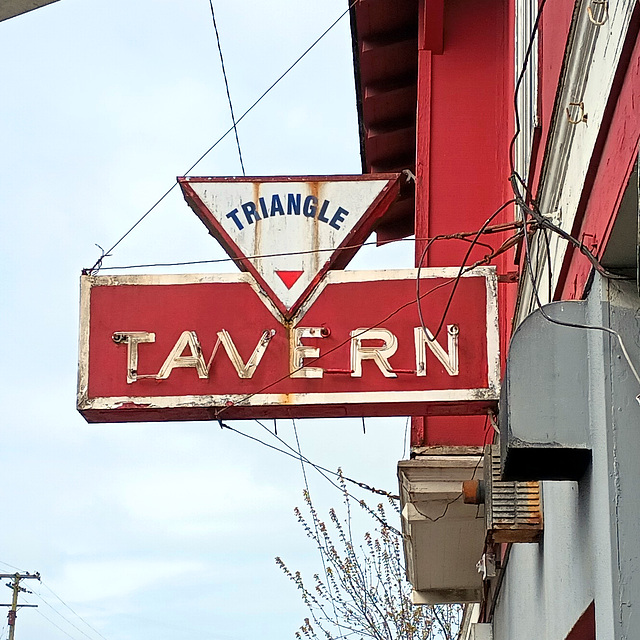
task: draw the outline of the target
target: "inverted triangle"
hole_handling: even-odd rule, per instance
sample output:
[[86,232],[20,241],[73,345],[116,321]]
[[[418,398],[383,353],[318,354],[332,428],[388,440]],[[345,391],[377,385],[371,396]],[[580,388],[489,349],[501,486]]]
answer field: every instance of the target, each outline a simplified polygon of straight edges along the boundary
[[251,273],[285,317],[292,317],[329,268],[344,268],[371,232],[375,224],[399,194],[400,174],[372,174],[361,176],[238,178],[212,178],[202,177],[178,178],[187,202],[240,268]]
[[280,270],[275,272],[289,290],[292,287],[304,273],[303,271],[284,271]]

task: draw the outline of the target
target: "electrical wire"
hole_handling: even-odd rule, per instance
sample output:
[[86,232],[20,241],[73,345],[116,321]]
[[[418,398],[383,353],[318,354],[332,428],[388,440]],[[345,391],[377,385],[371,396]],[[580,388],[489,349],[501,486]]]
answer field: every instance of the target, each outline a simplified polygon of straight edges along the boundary
[[[521,70],[517,80],[514,92],[514,113],[516,125],[509,149],[509,158],[511,174],[509,180],[514,194],[517,207],[521,212],[523,229],[527,229],[527,216],[531,215],[540,228],[544,231],[547,244],[548,259],[550,264],[549,240],[546,236],[546,230],[553,232],[562,238],[585,255],[595,270],[607,279],[628,280],[626,276],[612,273],[604,268],[593,253],[587,249],[582,242],[544,216],[539,210],[529,191],[528,186],[520,174],[516,171],[514,154],[515,144],[521,130],[518,102],[518,94],[529,63],[532,49],[538,30],[543,10],[547,0],[542,0],[534,23]],[[523,234],[525,250],[525,262],[531,281],[534,300],[542,316],[548,321],[556,325],[580,329],[602,331],[615,337],[626,361],[639,386],[640,386],[640,376],[631,359],[621,335],[616,331],[609,327],[566,322],[551,317],[544,309],[539,295],[537,278],[534,271],[532,263],[528,233]],[[527,204],[519,190],[518,183],[523,186],[527,194],[531,199],[531,207]],[[640,404],[640,393],[635,398]],[[549,270],[549,279],[551,288],[551,270]]]
[[[227,129],[182,175],[187,175],[221,142],[233,131],[235,127],[281,82],[306,56],[342,19],[359,0],[353,0],[346,9],[288,68],[254,101],[242,114],[229,129]],[[112,255],[112,251],[173,191],[176,187],[178,183],[174,183],[129,229],[129,230],[106,251],[103,250],[101,255],[93,266],[89,271],[95,275],[102,267],[103,260]]]
[[[352,245],[347,245],[337,248],[333,247],[293,251],[287,251],[265,254],[256,254],[239,257],[228,256],[223,258],[189,261],[122,265],[102,267],[106,271],[127,269],[184,266],[199,265],[232,262],[236,264],[249,260],[259,260],[277,257],[311,255],[325,253],[336,253],[368,246],[380,246],[376,240]],[[441,234],[432,238],[401,238],[392,242],[424,242],[444,240],[458,240],[472,242],[469,238],[478,232],[474,231],[449,234]],[[489,226],[483,233],[487,234],[498,233],[519,226],[519,222]],[[91,274],[93,268],[86,268],[82,270],[83,274]],[[476,242],[482,246],[494,248],[487,244]],[[384,245],[392,243],[387,241]]]
[[[223,414],[236,404],[244,403],[253,397],[260,394],[279,383],[289,378],[292,374],[316,363],[325,357],[346,345],[355,337],[356,338],[373,328],[378,327],[408,307],[415,304],[419,307],[420,301],[427,296],[444,287],[456,283],[466,273],[481,265],[486,264],[492,259],[511,246],[515,239],[511,238],[495,251],[470,265],[461,267],[456,277],[446,280],[398,307],[382,319],[368,327],[358,334],[351,336],[315,358],[310,358],[308,363],[295,369],[265,385],[257,391],[247,394],[238,402],[229,404],[225,407],[215,410],[215,419],[220,419]],[[510,200],[490,216],[489,221],[511,202]],[[517,226],[517,223],[509,223],[510,227]],[[482,231],[478,231],[473,234],[478,235]],[[504,225],[501,225],[501,230],[504,230]],[[487,221],[483,227],[488,226]]]
[[230,92],[226,71],[221,45],[219,33],[216,21],[214,9],[212,0],[209,0],[210,10],[218,48],[224,82],[231,116],[240,163],[243,177],[246,175],[242,154],[237,128],[237,124],[234,113]]
[[[358,481],[346,476],[342,473],[335,472],[314,463],[308,458],[297,451],[282,438],[268,429],[264,423],[257,419],[253,419],[257,424],[273,437],[275,437],[281,444],[289,449],[293,453],[289,453],[276,447],[271,447],[276,450],[286,454],[301,462],[309,465],[319,472],[323,472],[342,479],[372,493],[384,496],[394,500],[398,500],[399,496],[390,493],[384,490],[373,487],[365,483]],[[227,425],[222,425],[226,428],[231,428]]]
[[[33,590],[33,594],[37,597],[48,607],[68,624],[84,636],[90,640],[94,638],[81,629],[54,607],[40,594]],[[59,598],[58,598],[62,604],[64,604],[74,615],[103,640],[107,640],[104,636]],[[56,594],[47,587],[54,596]]]
[[531,56],[532,49],[535,42],[543,12],[547,0],[542,0],[539,6],[525,54],[522,67],[515,86],[514,93],[514,103],[515,125],[514,134],[511,140],[509,148],[509,155],[510,169],[512,176],[515,172],[515,143],[521,132],[521,126],[518,105],[518,94],[528,66]]
[[[574,323],[558,320],[552,317],[544,310],[536,284],[531,258],[528,236],[525,232],[524,236],[525,252],[525,262],[529,271],[532,283],[532,289],[537,306],[539,311],[544,318],[551,323],[561,326],[580,329],[601,331],[609,334],[615,337],[619,345],[623,355],[640,388],[640,375],[634,365],[627,350],[621,335],[612,328],[603,326]],[[530,208],[521,205],[522,199],[520,197],[520,209],[522,213],[523,224],[526,224],[526,216]],[[636,399],[640,404],[640,393],[636,395]]]
[[[92,638],[76,626],[63,616],[56,610],[43,600],[53,611],[62,617],[65,622],[74,628],[78,631],[84,636],[90,640],[94,640]],[[61,631],[70,637],[75,639],[75,637],[67,632],[42,613],[39,609],[36,609],[36,612]],[[31,604],[26,598],[24,603]],[[36,593],[30,592],[34,595],[38,595]]]
[[[80,620],[90,629],[100,637],[104,640],[108,639],[103,635],[94,627],[80,615],[68,604],[41,579],[39,581],[41,585],[45,587],[60,603],[72,613]],[[41,594],[35,594],[39,597],[44,600]]]
[[74,636],[70,634],[44,614],[38,609],[36,609],[36,612],[53,626],[56,628],[68,637],[72,639],[72,640],[76,640],[78,639]]
[[[361,336],[371,329],[378,327],[385,322],[396,315],[409,306],[416,304],[416,299],[410,299],[409,301],[401,305],[379,321],[373,324],[359,333],[349,337],[317,357],[309,359],[307,363],[298,367],[274,380],[256,391],[246,395],[237,403],[230,403],[225,407],[215,410],[215,419],[218,419],[235,404],[240,404],[244,403],[253,397],[260,394],[279,383],[289,378],[292,374],[316,363],[323,358],[350,343],[352,339]],[[425,293],[421,295],[420,300],[440,289],[453,283],[457,278],[452,278],[433,287]],[[468,267],[468,271],[478,266],[483,260]]]
[[418,268],[416,280],[416,300],[418,313],[421,325],[426,338],[430,342],[434,342],[437,338],[443,326],[461,277],[465,271],[466,263],[477,241],[493,220],[508,206],[514,203],[516,199],[511,199],[499,207],[495,212],[490,215],[477,232],[473,240],[467,250],[455,281],[436,331],[430,336],[425,324],[422,309],[420,291],[420,275],[424,259],[428,250],[432,244],[432,242],[427,243],[422,253],[418,264]]
[[[451,505],[452,505],[464,496],[461,491],[461,493],[446,503],[445,508],[441,515],[434,518],[421,511],[414,505],[414,507],[419,514],[434,523],[445,517]],[[472,472],[470,480],[474,479],[478,469],[484,458],[484,453],[479,454],[478,460]],[[486,443],[487,434],[490,430],[488,424],[489,416],[487,415],[485,419],[483,448]],[[479,504],[476,513],[476,518],[477,520],[480,506]]]

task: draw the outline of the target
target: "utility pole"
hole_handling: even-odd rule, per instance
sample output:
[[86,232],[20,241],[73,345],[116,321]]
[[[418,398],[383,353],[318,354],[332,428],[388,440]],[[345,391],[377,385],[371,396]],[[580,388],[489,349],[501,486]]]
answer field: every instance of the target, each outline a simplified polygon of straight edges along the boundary
[[18,607],[37,607],[37,605],[23,604],[25,605],[18,605],[18,597],[20,592],[32,593],[25,588],[20,586],[21,579],[35,579],[40,580],[40,574],[36,572],[35,574],[25,573],[22,574],[17,572],[14,574],[0,574],[0,579],[9,578],[13,579],[13,583],[6,583],[6,585],[13,590],[12,602],[10,605],[6,604],[1,604],[0,606],[6,606],[10,607],[8,614],[9,635],[8,640],[14,640],[15,628]]

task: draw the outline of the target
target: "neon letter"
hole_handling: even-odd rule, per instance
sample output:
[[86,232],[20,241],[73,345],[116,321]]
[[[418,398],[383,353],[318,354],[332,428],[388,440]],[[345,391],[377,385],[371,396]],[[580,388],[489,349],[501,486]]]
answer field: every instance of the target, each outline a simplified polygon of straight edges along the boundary
[[414,334],[416,361],[416,372],[417,376],[426,376],[426,347],[428,347],[437,358],[450,376],[457,376],[459,372],[458,350],[459,329],[457,325],[447,325],[448,339],[448,354],[443,348],[434,338],[429,329],[425,327],[414,327]]
[[291,331],[290,346],[290,378],[323,378],[323,369],[319,367],[304,367],[304,358],[318,358],[320,355],[320,348],[307,346],[302,343],[302,338],[324,338],[328,333],[320,327],[296,327]]
[[245,365],[229,333],[224,329],[216,333],[238,375],[241,379],[247,379],[252,378],[265,352],[270,341],[275,334],[275,330],[268,330],[264,331],[255,349]]
[[[160,369],[157,376],[158,379],[164,379],[168,378],[174,368],[189,367],[196,368],[199,378],[208,378],[208,371],[197,336],[195,331],[184,331],[181,335]],[[188,346],[191,355],[183,355],[183,353]]]
[[151,343],[155,342],[155,333],[147,332],[115,332],[112,337],[113,341],[117,344],[127,343],[127,383],[129,384],[137,381],[138,377],[138,344],[143,343]]
[[[385,377],[394,378],[398,376],[393,371],[388,359],[395,354],[398,344],[396,336],[386,329],[378,328],[374,329],[360,328],[350,332],[351,340],[351,377],[362,377],[362,360],[373,360]],[[362,346],[363,340],[380,340],[384,343],[380,346]]]

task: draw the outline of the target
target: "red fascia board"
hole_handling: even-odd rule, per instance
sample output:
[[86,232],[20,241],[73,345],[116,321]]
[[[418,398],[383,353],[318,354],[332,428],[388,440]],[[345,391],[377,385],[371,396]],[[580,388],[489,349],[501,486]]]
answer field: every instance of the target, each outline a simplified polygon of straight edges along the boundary
[[437,55],[442,54],[444,50],[444,0],[420,0],[419,17],[419,35],[418,46],[419,50],[428,50]]
[[568,2],[546,3],[541,19],[539,31],[539,45],[538,50],[539,58],[538,79],[539,83],[538,100],[538,111],[540,119],[540,126],[535,133],[534,146],[531,156],[531,164],[527,183],[531,193],[535,193],[538,187],[543,163],[543,154],[538,152],[545,148],[549,136],[550,126],[554,116],[555,110],[561,110],[560,106],[555,104],[557,91],[566,54],[566,48],[574,11],[573,3]]

